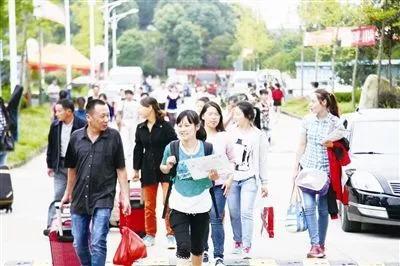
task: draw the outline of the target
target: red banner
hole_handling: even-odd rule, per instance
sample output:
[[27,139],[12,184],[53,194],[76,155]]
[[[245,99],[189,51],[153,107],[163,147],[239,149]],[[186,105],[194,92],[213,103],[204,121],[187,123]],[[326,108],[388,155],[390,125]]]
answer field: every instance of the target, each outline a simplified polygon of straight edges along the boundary
[[367,46],[374,46],[376,43],[376,30],[377,30],[375,26],[362,26],[352,30],[352,38],[353,36],[352,46],[360,46],[358,47]]

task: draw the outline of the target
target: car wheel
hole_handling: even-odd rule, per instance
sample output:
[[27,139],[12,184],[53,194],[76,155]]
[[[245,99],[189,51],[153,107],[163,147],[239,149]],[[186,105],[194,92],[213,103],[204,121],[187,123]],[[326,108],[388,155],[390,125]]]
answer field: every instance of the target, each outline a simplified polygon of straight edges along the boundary
[[340,207],[341,214],[341,218],[342,230],[346,232],[360,232],[362,223],[358,222],[350,221],[347,214],[348,212],[348,206],[341,204],[341,209]]

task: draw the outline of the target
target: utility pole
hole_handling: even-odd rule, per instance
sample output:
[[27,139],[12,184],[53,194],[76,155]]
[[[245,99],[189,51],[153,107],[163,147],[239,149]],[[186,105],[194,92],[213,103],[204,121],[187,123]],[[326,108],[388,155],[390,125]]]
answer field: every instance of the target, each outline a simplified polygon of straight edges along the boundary
[[69,0],[64,0],[65,20],[65,36],[67,52],[68,56],[67,57],[68,59],[66,67],[66,83],[67,85],[71,83],[72,78],[72,74],[71,55],[71,44],[70,25],[70,15]]
[[355,107],[355,97],[356,83],[357,69],[359,53],[359,47],[357,43],[356,50],[355,59],[353,68],[352,81],[352,106]]
[[17,60],[18,62],[17,53],[17,45],[16,26],[15,5],[15,1],[11,0],[9,0],[8,3],[9,25],[9,45],[10,67],[10,87],[11,93],[13,92],[16,85],[18,85],[17,68]]
[[95,35],[94,22],[95,24],[94,17],[94,8],[95,2],[94,0],[90,0],[88,1],[89,7],[89,16],[90,36],[90,74],[91,80],[94,80],[95,78],[95,68],[94,55],[95,37],[94,33]]
[[104,61],[104,67],[103,71],[104,75],[103,76],[105,81],[108,77],[109,61],[108,45],[109,46],[108,42],[109,34],[109,15],[108,0],[104,0],[104,2],[105,8],[103,12],[104,24],[104,47],[106,51]]

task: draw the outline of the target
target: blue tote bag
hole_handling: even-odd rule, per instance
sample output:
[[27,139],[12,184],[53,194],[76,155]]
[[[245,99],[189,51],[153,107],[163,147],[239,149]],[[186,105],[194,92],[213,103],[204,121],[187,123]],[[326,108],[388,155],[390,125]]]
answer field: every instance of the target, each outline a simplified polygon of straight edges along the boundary
[[302,232],[307,230],[307,224],[305,218],[301,192],[298,187],[295,184],[293,187],[290,203],[287,212],[285,223],[285,227],[288,232],[296,233],[297,232]]

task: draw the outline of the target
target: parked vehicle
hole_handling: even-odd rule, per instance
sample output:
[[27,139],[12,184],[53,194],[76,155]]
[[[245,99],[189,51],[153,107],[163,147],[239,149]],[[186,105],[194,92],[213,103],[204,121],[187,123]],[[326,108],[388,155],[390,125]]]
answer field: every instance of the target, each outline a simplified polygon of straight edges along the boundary
[[341,215],[342,229],[347,232],[356,232],[361,230],[361,225],[365,223],[400,226],[400,168],[399,164],[400,160],[400,109],[364,109],[351,114],[347,117],[348,122],[350,149],[351,163],[345,167],[344,178],[348,178],[345,187],[349,192],[349,201],[348,205],[341,205]]
[[229,94],[242,93],[248,93],[248,86],[249,84],[256,85],[257,83],[257,72],[253,71],[235,71],[232,75],[230,79],[230,83]]
[[109,70],[108,80],[105,81],[102,90],[107,96],[109,98],[112,100],[119,97],[119,93],[121,89],[125,90],[127,89],[131,89],[140,87],[143,83],[143,72],[141,68],[136,66],[131,67],[131,66],[126,67],[122,66],[118,66],[113,68]]

